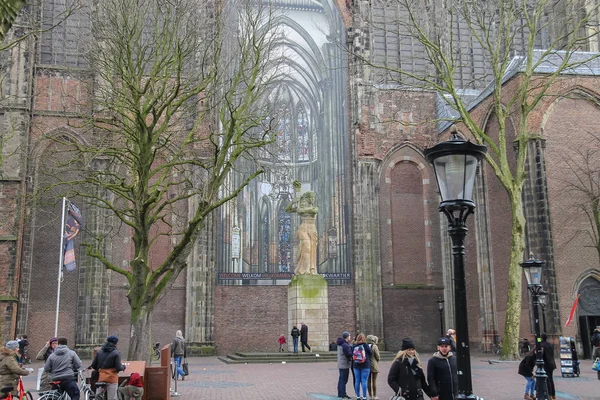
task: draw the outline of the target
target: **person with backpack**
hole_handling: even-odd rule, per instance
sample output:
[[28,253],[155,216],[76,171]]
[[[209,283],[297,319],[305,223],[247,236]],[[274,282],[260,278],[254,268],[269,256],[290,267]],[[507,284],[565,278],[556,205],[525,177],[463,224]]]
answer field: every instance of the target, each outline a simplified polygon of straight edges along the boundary
[[535,378],[533,373],[536,363],[536,349],[534,348],[526,353],[525,357],[523,358],[518,367],[518,374],[524,377],[527,381],[525,389],[524,400],[535,400]]
[[[355,378],[355,391],[357,400],[367,400],[367,384],[370,373],[370,358],[372,354],[372,351],[370,347],[366,342],[366,336],[361,332],[356,339],[352,349],[353,367]],[[361,398],[360,394],[361,386],[363,395]]]
[[[117,344],[119,339],[116,335],[107,336],[106,342],[96,354],[90,367],[99,373],[97,381],[106,383],[106,388],[105,388],[108,400],[118,400],[117,394],[118,384],[118,374],[126,369],[126,366],[121,363],[121,357],[119,352],[117,349]],[[96,395],[99,396],[102,391],[102,388],[96,388]]]
[[294,354],[297,354],[298,352],[298,342],[300,334],[300,330],[298,329],[296,325],[294,325],[291,331],[291,336],[293,340],[293,349]]
[[400,395],[407,400],[424,400],[424,393],[429,393],[429,387],[426,381],[421,362],[415,348],[413,340],[409,338],[403,338],[401,351],[399,351],[393,361],[388,374],[388,384],[396,394]]

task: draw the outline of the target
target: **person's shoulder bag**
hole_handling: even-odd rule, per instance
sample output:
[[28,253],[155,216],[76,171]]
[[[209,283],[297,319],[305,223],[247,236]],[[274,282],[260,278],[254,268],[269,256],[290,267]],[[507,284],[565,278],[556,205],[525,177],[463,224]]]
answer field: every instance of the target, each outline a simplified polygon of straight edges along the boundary
[[188,364],[186,358],[184,358],[184,360],[182,364],[182,368],[184,372],[184,375],[187,376],[189,375],[189,369]]
[[600,358],[596,358],[593,364],[592,365],[592,370],[596,371],[600,371]]

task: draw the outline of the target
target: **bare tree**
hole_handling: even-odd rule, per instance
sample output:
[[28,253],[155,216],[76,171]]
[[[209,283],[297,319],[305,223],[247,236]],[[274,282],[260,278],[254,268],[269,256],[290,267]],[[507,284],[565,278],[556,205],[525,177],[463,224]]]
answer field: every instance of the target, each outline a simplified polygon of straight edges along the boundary
[[[537,137],[529,128],[531,114],[542,100],[550,94],[550,89],[561,74],[584,64],[598,55],[588,53],[575,57],[577,51],[586,49],[591,39],[596,37],[595,31],[587,28],[591,21],[598,16],[597,7],[574,1],[476,0],[434,1],[396,0],[384,3],[395,10],[373,21],[372,30],[382,29],[385,35],[396,35],[399,42],[408,41],[418,48],[414,57],[423,57],[406,64],[380,63],[360,54],[354,54],[360,62],[386,72],[385,79],[404,86],[437,92],[451,111],[445,120],[463,125],[475,141],[488,146],[487,162],[508,194],[512,215],[512,222],[508,293],[502,359],[519,359],[518,342],[520,325],[522,276],[520,265],[525,247],[525,220],[522,200],[528,143]],[[498,128],[494,133],[486,132],[486,127],[472,116],[469,98],[465,96],[465,88],[483,89],[486,85],[487,101],[492,112],[490,118]],[[474,48],[488,69],[480,75],[473,74],[464,79],[464,70],[473,63]],[[519,75],[517,87],[505,88],[505,78],[515,72]],[[512,146],[517,146],[516,163],[512,160]],[[509,127],[512,123],[515,127],[514,138]],[[543,75],[538,72],[545,67]]]
[[[564,194],[569,197],[572,212],[584,216],[587,223],[588,229],[578,229],[571,240],[579,239],[580,234],[585,237],[581,240],[589,246],[594,247],[597,253],[600,265],[600,135],[588,133],[590,139],[588,147],[584,148],[563,149],[567,153],[562,161],[567,165],[566,171],[570,171],[566,178],[562,180],[564,187]],[[571,218],[569,213],[566,218]]]
[[[67,160],[60,165],[71,169],[80,164],[82,179],[63,180],[58,184],[72,187],[72,195],[87,198],[89,206],[106,211],[130,232],[133,253],[126,267],[104,251],[104,243],[113,239],[101,231],[95,242],[87,244],[87,254],[98,260],[108,269],[125,277],[129,286],[127,296],[131,309],[131,336],[128,360],[150,360],[150,329],[153,309],[187,265],[187,260],[195,240],[213,211],[236,196],[254,178],[263,172],[259,166],[245,174],[243,181],[235,184],[228,178],[241,159],[252,159],[256,150],[273,142],[267,111],[261,105],[278,70],[274,47],[279,35],[271,10],[259,7],[252,1],[231,2],[227,5],[180,0],[165,2],[154,0],[107,0],[94,18],[96,44],[90,53],[89,62],[93,72],[93,116],[87,141],[62,140],[55,147],[68,149],[55,159]],[[150,262],[150,254],[160,236],[168,236],[171,246],[163,260]],[[59,167],[56,177],[61,180]]]

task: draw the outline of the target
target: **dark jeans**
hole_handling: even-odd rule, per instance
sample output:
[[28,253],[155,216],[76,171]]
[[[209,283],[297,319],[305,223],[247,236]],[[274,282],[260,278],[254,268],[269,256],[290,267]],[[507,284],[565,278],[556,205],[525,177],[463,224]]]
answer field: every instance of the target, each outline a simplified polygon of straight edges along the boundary
[[310,352],[311,348],[308,344],[308,343],[303,341],[302,343],[301,341],[302,348],[302,352],[305,352],[305,346]]
[[554,386],[553,374],[554,370],[550,370],[552,371],[546,371],[547,373],[547,380],[548,394],[551,396],[556,396],[555,385]]
[[339,369],[339,375],[337,391],[338,391],[338,397],[343,397],[347,396],[346,386],[349,378],[349,374],[350,370],[349,368],[345,369]]
[[293,346],[294,350],[293,351],[294,353],[298,353],[298,337],[294,337],[293,340]]
[[77,382],[74,380],[67,380],[69,381],[62,380],[59,386],[62,391],[67,393],[71,399],[72,400],[79,400],[80,398],[80,391]]

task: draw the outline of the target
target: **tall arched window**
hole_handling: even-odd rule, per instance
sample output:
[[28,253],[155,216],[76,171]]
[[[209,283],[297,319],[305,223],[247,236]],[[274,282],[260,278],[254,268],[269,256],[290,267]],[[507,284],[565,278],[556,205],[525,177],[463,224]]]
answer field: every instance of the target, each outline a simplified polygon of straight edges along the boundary
[[278,147],[279,153],[279,159],[283,161],[292,161],[292,153],[291,149],[292,139],[292,122],[289,109],[286,109],[280,119],[279,124],[279,130],[277,140]]
[[259,246],[260,250],[259,255],[259,272],[269,272],[268,268],[269,260],[269,209],[266,201],[262,201],[260,212],[259,231]]
[[279,272],[290,272],[291,264],[291,214],[285,211],[286,203],[282,203],[278,212],[278,222],[279,230],[278,235],[279,257]]
[[309,161],[310,144],[308,126],[307,114],[303,106],[301,104],[299,110],[297,114],[297,126],[296,130],[297,134],[297,149],[298,153],[297,156],[298,161]]

